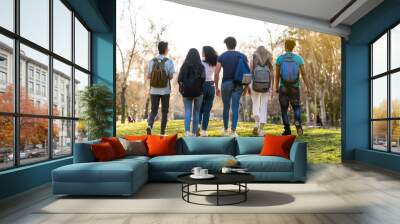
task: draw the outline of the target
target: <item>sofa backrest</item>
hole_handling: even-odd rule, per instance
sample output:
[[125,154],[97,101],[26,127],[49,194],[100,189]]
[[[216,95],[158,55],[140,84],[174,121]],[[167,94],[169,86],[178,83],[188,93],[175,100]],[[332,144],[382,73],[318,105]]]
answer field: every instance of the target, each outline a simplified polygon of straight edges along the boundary
[[75,143],[74,148],[73,159],[73,163],[78,163],[95,162],[96,160],[91,150],[91,145],[100,143],[100,140],[92,140],[94,141],[90,141],[79,143]]
[[258,154],[260,153],[263,146],[264,138],[265,137],[237,137],[236,140],[236,155],[251,154]]
[[177,154],[186,154],[190,155],[203,154],[218,154],[235,155],[235,139],[232,137],[185,137],[178,140],[177,145]]

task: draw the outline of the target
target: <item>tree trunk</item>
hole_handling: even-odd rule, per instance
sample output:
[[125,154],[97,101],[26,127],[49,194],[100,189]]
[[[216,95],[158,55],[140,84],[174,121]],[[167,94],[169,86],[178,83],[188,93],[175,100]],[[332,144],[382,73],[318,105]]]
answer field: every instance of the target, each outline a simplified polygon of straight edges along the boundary
[[127,90],[126,84],[122,84],[125,86],[122,86],[121,91],[120,97],[121,101],[121,123],[124,124],[126,119],[126,88]]
[[310,110],[309,106],[310,107],[309,103],[309,99],[310,98],[306,97],[306,106],[305,104],[306,108],[306,119],[307,125],[310,125]]
[[317,121],[318,109],[317,94],[315,90],[314,95],[314,100],[315,110],[314,114],[315,112],[314,117],[314,126],[317,126]]
[[149,112],[150,100],[150,95],[148,95],[146,99],[145,107],[144,116],[143,114],[143,119],[147,119],[148,117]]
[[321,120],[324,125],[326,124],[326,117],[325,102],[325,94],[322,92],[321,92],[319,101],[320,111]]

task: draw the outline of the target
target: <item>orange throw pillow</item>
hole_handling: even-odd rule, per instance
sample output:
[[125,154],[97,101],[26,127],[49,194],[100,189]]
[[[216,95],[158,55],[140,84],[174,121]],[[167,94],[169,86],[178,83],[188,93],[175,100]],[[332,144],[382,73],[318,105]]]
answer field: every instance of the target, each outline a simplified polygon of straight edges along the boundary
[[175,155],[176,153],[176,145],[177,135],[175,134],[176,135],[168,136],[149,135],[146,140],[148,148],[148,156],[152,157],[166,155]]
[[115,154],[117,158],[125,157],[126,155],[126,151],[121,143],[118,138],[114,137],[103,137],[101,140],[101,142],[106,142],[110,143],[110,144],[114,150]]
[[111,144],[107,142],[103,142],[98,144],[93,144],[91,145],[91,149],[97,161],[101,162],[113,160],[117,158],[117,157],[115,154],[115,152]]
[[264,138],[264,142],[263,147],[260,154],[262,156],[278,156],[283,157],[289,159],[290,157],[290,150],[292,145],[295,140],[296,136],[292,135],[283,136],[265,135]]
[[148,136],[146,135],[137,135],[139,136],[133,135],[128,135],[124,136],[124,139],[131,141],[141,141],[146,142],[146,140]]

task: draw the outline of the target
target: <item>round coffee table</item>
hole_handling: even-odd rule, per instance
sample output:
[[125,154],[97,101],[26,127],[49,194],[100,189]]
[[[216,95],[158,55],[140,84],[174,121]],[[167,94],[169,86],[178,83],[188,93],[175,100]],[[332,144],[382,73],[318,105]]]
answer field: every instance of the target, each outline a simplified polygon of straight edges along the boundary
[[[221,173],[213,174],[215,177],[211,179],[194,179],[190,177],[191,173],[185,174],[177,176],[177,180],[182,183],[182,199],[189,203],[201,205],[218,205],[216,206],[231,205],[238,204],[247,201],[247,194],[249,190],[246,184],[255,180],[255,178],[253,175],[246,173],[235,173],[223,174]],[[216,197],[216,204],[206,204],[194,202],[190,200],[191,196]],[[234,202],[226,203],[221,202],[221,197],[234,197],[240,196],[240,199]],[[198,190],[197,185],[215,185],[217,189],[213,190]],[[237,190],[228,190],[220,189],[220,185],[235,185],[238,187]],[[195,186],[195,190],[193,191],[190,190],[190,186]],[[206,193],[214,192],[216,194],[206,194]]]

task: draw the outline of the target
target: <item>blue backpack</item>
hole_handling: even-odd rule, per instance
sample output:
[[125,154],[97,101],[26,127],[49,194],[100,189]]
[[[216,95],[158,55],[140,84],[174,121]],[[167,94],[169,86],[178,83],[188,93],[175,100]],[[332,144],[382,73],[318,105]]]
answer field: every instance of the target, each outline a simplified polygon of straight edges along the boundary
[[252,79],[252,75],[250,71],[250,69],[243,55],[240,54],[239,57],[238,62],[234,76],[234,82],[238,84],[246,85],[250,84]]
[[286,84],[292,84],[296,83],[299,79],[299,67],[298,63],[294,60],[293,55],[287,54],[284,56],[280,66],[280,70],[281,78],[285,83]]

